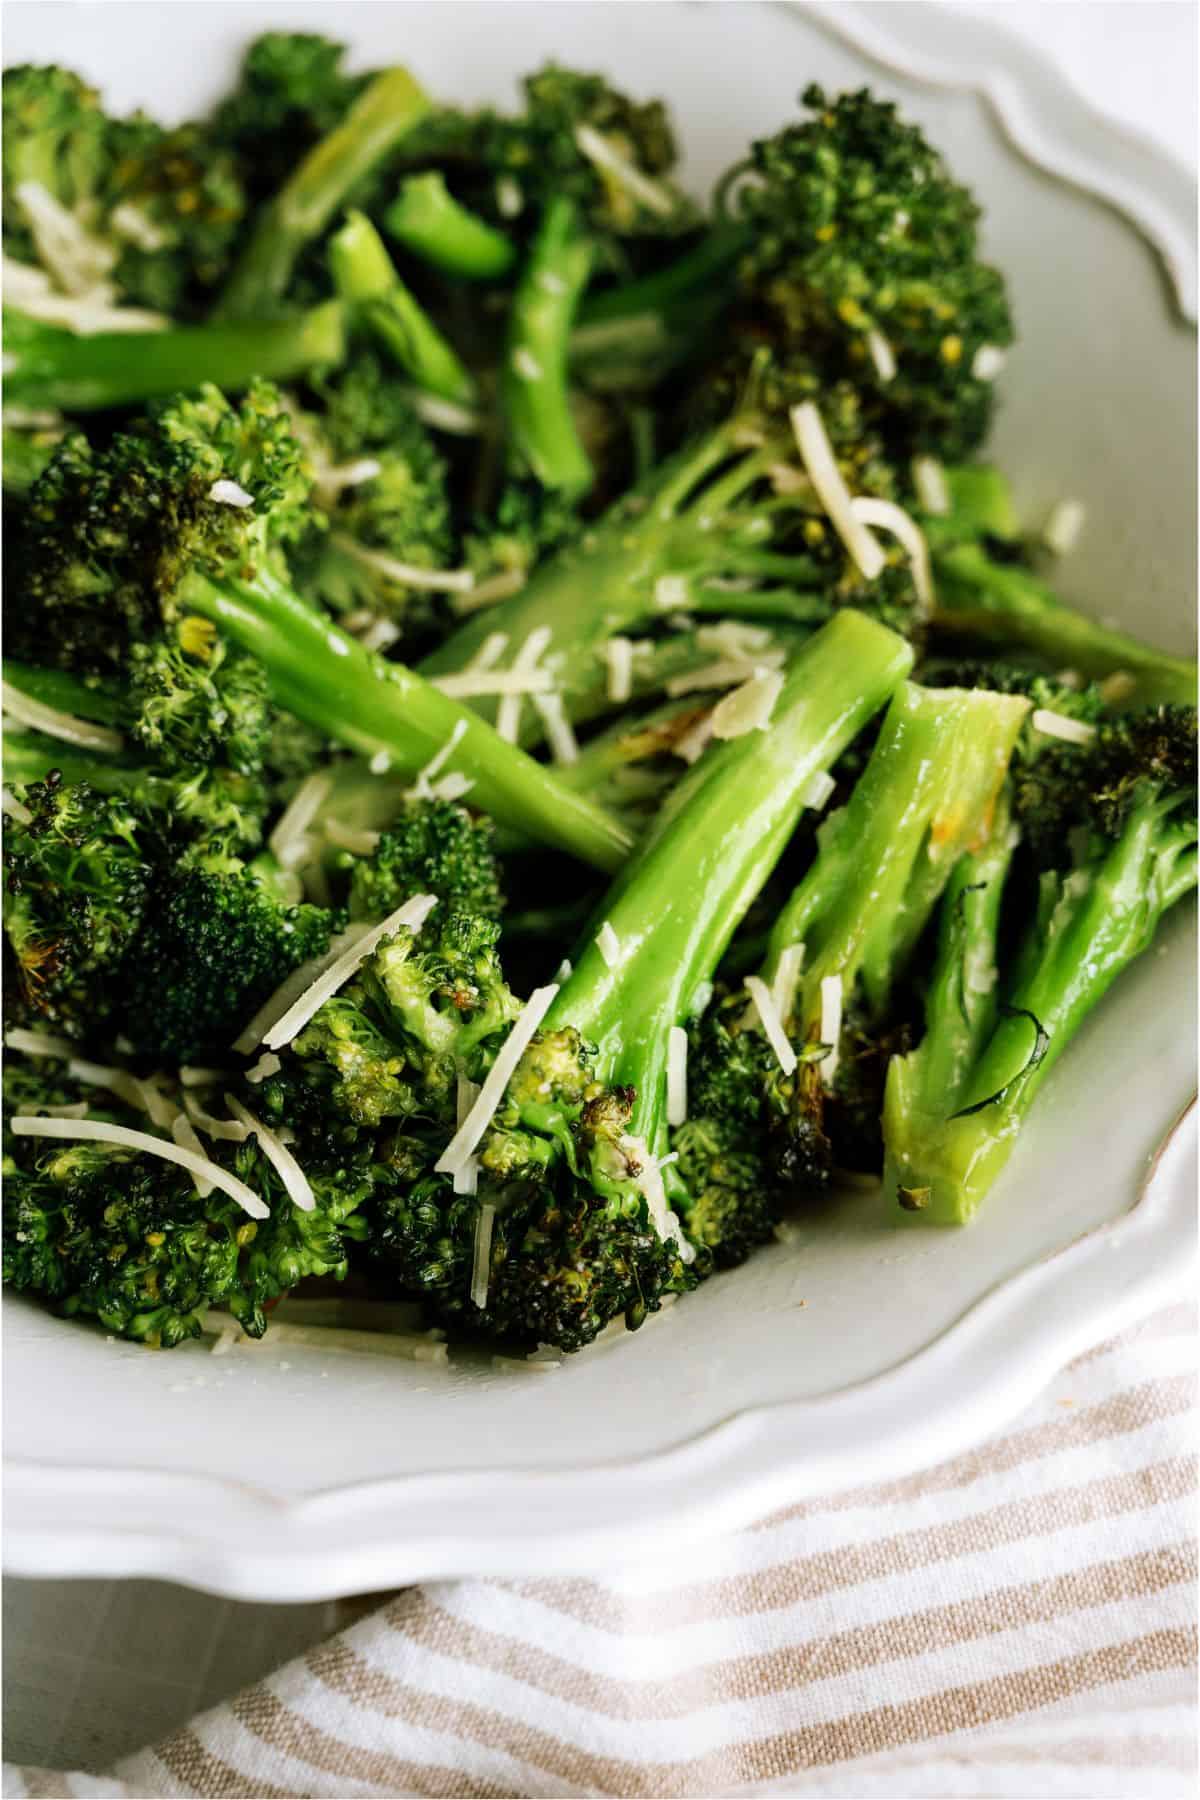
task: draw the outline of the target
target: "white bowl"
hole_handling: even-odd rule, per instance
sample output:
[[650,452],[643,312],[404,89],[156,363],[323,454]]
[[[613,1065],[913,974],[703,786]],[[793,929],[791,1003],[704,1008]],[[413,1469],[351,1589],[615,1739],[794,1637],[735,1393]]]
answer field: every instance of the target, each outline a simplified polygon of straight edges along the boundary
[[[217,1360],[199,1343],[157,1356],[11,1298],[6,1302],[6,1565],[19,1574],[168,1576],[238,1597],[293,1601],[473,1571],[532,1574],[596,1564],[741,1522],[812,1492],[898,1472],[952,1453],[1017,1410],[1060,1361],[1186,1281],[1194,1223],[1194,1133],[1177,1131],[1151,1182],[1147,1165],[1193,1091],[1192,913],[1182,907],[1141,967],[1119,984],[1047,1085],[1027,1137],[975,1225],[957,1234],[892,1230],[872,1193],[860,1191],[648,1326],[549,1374],[504,1373],[462,1357],[445,1368],[265,1343]],[[1107,127],[1004,35],[933,7],[786,10],[778,7],[174,4],[151,33],[144,5],[11,6],[6,14],[8,60],[60,59],[87,72],[115,102],[183,113],[219,92],[242,40],[269,24],[337,32],[366,64],[407,58],[433,88],[464,101],[507,98],[519,73],[554,55],[674,102],[687,152],[686,177],[699,192],[758,135],[784,122],[808,79],[839,87],[870,82],[921,120],[987,205],[987,245],[1010,275],[1022,338],[1005,374],[995,447],[1033,520],[1066,494],[1087,504],[1089,528],[1061,575],[1067,593],[1174,651],[1188,650],[1193,612],[1195,341],[1179,314],[1190,307],[1194,253],[1190,180],[1144,143]]]

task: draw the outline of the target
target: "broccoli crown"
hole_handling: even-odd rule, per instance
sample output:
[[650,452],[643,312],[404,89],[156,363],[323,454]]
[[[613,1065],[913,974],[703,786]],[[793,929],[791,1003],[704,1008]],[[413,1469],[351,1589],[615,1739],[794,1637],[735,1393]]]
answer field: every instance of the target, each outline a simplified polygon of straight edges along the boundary
[[125,697],[129,732],[145,753],[164,769],[184,771],[224,763],[238,775],[253,776],[261,773],[269,748],[273,722],[264,670],[253,658],[224,644],[204,620],[183,620],[182,628],[152,642],[132,645],[128,663],[129,683]]
[[154,835],[121,795],[102,794],[84,784],[67,784],[55,774],[24,789],[24,803],[31,815],[28,823],[9,819],[5,835],[5,930],[16,967],[20,1006],[77,1037],[106,1019],[117,1000],[111,979],[137,933],[147,904],[152,869],[145,839]]
[[270,197],[281,187],[308,151],[337,125],[370,77],[352,76],[344,71],[345,46],[316,34],[268,32],[253,41],[246,50],[235,89],[218,106],[212,119],[215,139],[231,148],[248,192],[256,202]]
[[1100,720],[1089,743],[1076,744],[1051,739],[1035,756],[1029,757],[1014,771],[1014,811],[1025,842],[1039,867],[1057,868],[1070,858],[1073,833],[1082,828],[1114,841],[1121,836],[1133,811],[1160,795],[1193,806],[1197,779],[1196,709],[1180,705],[1164,705]]
[[167,314],[188,314],[224,275],[245,208],[245,196],[232,159],[200,124],[165,128],[140,114],[121,120],[107,118],[93,89],[63,68],[24,66],[5,71],[3,81],[5,247],[20,262],[40,263],[55,285],[69,293],[123,298]]
[[184,860],[180,867],[162,871],[155,880],[136,947],[122,971],[120,1021],[136,1052],[170,1064],[188,1060],[203,1051],[225,1049],[251,1015],[294,968],[328,950],[333,920],[324,909],[308,905],[286,906],[274,897],[250,869],[231,859],[213,870]]
[[298,585],[336,613],[381,612],[412,628],[428,629],[438,621],[434,591],[422,587],[422,572],[443,570],[452,559],[455,543],[444,460],[398,384],[387,375],[374,355],[363,353],[345,369],[314,383],[311,394],[322,410],[305,412],[296,423],[313,466],[316,495],[326,514],[295,555],[294,566]]
[[969,191],[955,182],[918,128],[902,122],[893,103],[877,101],[866,89],[830,99],[814,84],[802,96],[811,116],[754,145],[751,166],[758,179],[738,186],[733,202],[748,235],[740,282],[753,316],[814,359],[827,376],[852,378],[899,446],[959,457],[980,442],[990,416],[989,382],[975,373],[977,353],[1012,341],[1012,325],[1003,282],[998,272],[978,259],[978,208]]
[[416,893],[435,893],[446,908],[488,919],[498,918],[504,906],[494,841],[494,827],[488,817],[473,817],[460,804],[430,800],[409,802],[397,820],[381,834],[376,848],[369,858],[354,859],[351,871],[348,904],[352,920],[384,918]]
[[[213,386],[167,403],[129,432],[117,433],[105,446],[94,446],[78,433],[65,439],[29,495],[24,512],[19,575],[10,586],[10,627],[19,645],[28,637],[35,659],[50,653],[61,666],[101,670],[122,665],[129,641],[151,636],[174,607],[177,585],[190,572],[247,574],[304,528],[308,484],[300,452],[275,388],[258,382],[236,409]],[[236,488],[252,497],[249,506],[237,499]]]
[[[150,1154],[112,1144],[11,1138],[6,1148],[4,1192],[4,1280],[55,1302],[63,1312],[95,1316],[106,1329],[144,1343],[166,1347],[198,1334],[206,1307],[224,1305],[251,1336],[263,1335],[267,1306],[308,1276],[344,1276],[348,1241],[362,1234],[362,1223],[354,1216],[379,1179],[370,1162],[335,1154],[308,1168],[316,1206],[308,1212],[294,1206],[252,1133],[243,1143],[208,1146],[208,1154],[249,1186],[271,1208],[268,1219],[252,1220],[218,1188],[201,1198],[189,1173]],[[11,1055],[5,1069],[6,1112],[11,1115],[95,1095],[61,1082]],[[146,1131],[146,1119],[108,1104],[96,1116]]]

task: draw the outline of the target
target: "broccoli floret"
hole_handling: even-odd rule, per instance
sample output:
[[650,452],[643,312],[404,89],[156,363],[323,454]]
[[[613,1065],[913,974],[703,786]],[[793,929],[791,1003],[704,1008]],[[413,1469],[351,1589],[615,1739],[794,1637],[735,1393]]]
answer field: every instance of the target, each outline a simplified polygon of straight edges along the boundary
[[1011,897],[1013,836],[1004,833],[961,867],[943,905],[938,953],[927,994],[925,1035],[917,1049],[889,1068],[884,1114],[885,1188],[890,1204],[927,1222],[947,1224],[967,1221],[1003,1170],[1038,1090],[1084,1020],[1124,968],[1147,949],[1165,912],[1196,885],[1196,715],[1181,706],[1106,722],[1062,771],[1076,798],[1076,826],[1059,837],[1056,861],[1039,876],[1032,905],[1016,894],[1019,931],[1010,951],[1011,923],[1002,928],[1001,905]]
[[20,1010],[78,1038],[102,1025],[119,1003],[120,991],[113,981],[125,953],[137,935],[149,898],[154,832],[120,795],[104,795],[85,785],[68,784],[53,774],[23,790],[23,803],[30,815],[28,821],[9,819],[5,837],[5,931],[16,969]]
[[[874,622],[846,612],[814,637],[788,672],[768,734],[746,733],[720,746],[686,778],[596,912],[609,927],[598,943],[593,923],[478,1145],[478,1202],[451,1193],[448,1178],[462,1172],[453,1153],[387,1201],[379,1251],[404,1291],[425,1291],[439,1314],[516,1343],[551,1342],[571,1350],[590,1340],[610,1317],[637,1323],[669,1293],[683,1291],[711,1267],[712,1251],[688,1236],[689,1194],[675,1164],[660,1165],[668,1146],[665,1095],[670,1031],[689,1017],[697,991],[710,978],[734,929],[790,836],[808,781],[854,737],[912,660],[906,645]],[[721,1229],[732,1247],[739,1228],[727,1220]],[[483,1056],[468,1078],[482,1077],[488,1059]]]
[[3,76],[5,248],[19,263],[40,266],[58,291],[107,306],[122,299],[163,314],[186,316],[223,275],[246,206],[243,191],[232,161],[203,126],[191,124],[167,129],[140,114],[119,121],[103,113],[97,95],[78,77],[60,68],[24,66],[7,70]]
[[384,832],[370,857],[355,859],[351,868],[348,906],[352,920],[385,918],[406,900],[420,893],[435,893],[447,908],[489,919],[498,918],[504,905],[494,844],[494,831],[489,819],[473,816],[456,803],[434,800],[408,803],[399,818]]
[[191,1061],[203,1052],[224,1051],[255,1011],[293,969],[328,950],[333,922],[324,908],[282,905],[251,869],[229,858],[226,865],[213,870],[201,864],[163,873],[154,884],[136,946],[121,976],[120,1024],[137,1053],[170,1064]]
[[811,357],[826,379],[850,378],[863,393],[899,455],[918,450],[959,457],[981,441],[990,418],[992,391],[980,352],[1000,350],[1012,340],[1012,322],[1002,277],[980,258],[977,240],[979,208],[968,190],[954,181],[919,129],[902,121],[894,104],[876,100],[867,89],[830,98],[814,84],[802,96],[811,116],[754,145],[750,166],[755,178],[736,185],[732,207],[748,234],[740,276],[751,316],[765,320],[767,330]]
[[155,641],[164,622],[180,621],[181,643],[193,617],[216,625],[222,636],[262,663],[275,704],[370,760],[381,756],[411,778],[453,741],[455,770],[473,783],[473,802],[527,836],[567,848],[606,869],[617,867],[629,846],[627,831],[587,797],[571,793],[545,768],[496,736],[458,702],[399,665],[382,660],[300,599],[290,586],[282,552],[310,529],[310,474],[276,389],[258,383],[241,408],[231,407],[213,387],[175,401],[101,448],[74,437],[64,443],[29,498],[16,573],[6,597],[16,641],[82,671],[122,669],[133,643]]

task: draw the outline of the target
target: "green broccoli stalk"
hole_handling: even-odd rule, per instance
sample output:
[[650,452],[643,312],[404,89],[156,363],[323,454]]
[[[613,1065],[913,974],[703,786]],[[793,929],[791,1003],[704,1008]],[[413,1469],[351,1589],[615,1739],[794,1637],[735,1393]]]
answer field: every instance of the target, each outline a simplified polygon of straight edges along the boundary
[[123,332],[115,329],[84,336],[10,309],[4,310],[7,403],[81,413],[124,407],[212,382],[234,393],[249,388],[255,379],[289,380],[340,361],[344,352],[343,314],[340,304],[331,301],[300,314],[276,320],[247,319],[223,324],[170,326],[162,331]]
[[433,170],[407,178],[382,218],[387,231],[410,252],[448,275],[474,281],[502,280],[514,270],[519,256],[511,238],[462,204],[450,192],[441,173]]
[[401,280],[375,228],[364,214],[354,211],[330,242],[329,261],[335,289],[346,304],[354,308],[378,343],[421,390],[459,405],[471,406],[476,398],[476,384],[456,353]]
[[[582,696],[602,682],[607,641],[696,606],[722,608],[730,600],[749,611],[761,600],[769,612],[780,590],[787,596],[780,610],[795,620],[817,622],[847,603],[876,611],[884,622],[913,630],[919,619],[906,558],[884,551],[885,566],[874,580],[864,580],[842,549],[797,461],[793,430],[769,369],[759,368],[746,398],[725,422],[659,466],[580,537],[538,568],[521,591],[468,619],[420,667],[432,679],[465,669],[493,632],[504,632],[515,656],[535,632],[550,635],[542,660],[573,719]],[[853,397],[841,390],[830,395],[827,417],[849,486],[887,484],[872,440],[863,437]],[[540,718],[525,721],[521,741],[535,743],[543,732]],[[496,702],[481,698],[478,709],[491,717]]]
[[876,1034],[888,1026],[896,989],[961,854],[989,839],[1004,775],[1030,704],[1022,697],[978,691],[926,690],[908,683],[894,696],[869,761],[846,806],[828,819],[818,833],[818,856],[773,923],[762,980],[792,989],[780,994],[779,1013],[799,1056],[784,1161],[801,1191],[827,1182],[834,1153],[843,1166],[869,1166],[877,1153],[872,1122],[878,1111],[856,1091],[860,1078],[869,1074],[859,1036]]
[[497,736],[485,722],[412,672],[380,658],[297,597],[283,572],[282,550],[308,527],[308,483],[295,440],[274,391],[260,385],[239,413],[213,388],[165,409],[138,431],[94,450],[79,438],[68,439],[31,495],[20,579],[11,596],[12,618],[26,636],[51,644],[68,667],[128,670],[131,645],[159,641],[163,618],[180,621],[191,642],[203,637],[205,619],[262,664],[275,702],[326,736],[369,758],[387,757],[398,772],[413,776],[453,740],[453,768],[474,783],[474,800],[501,822],[613,870],[629,848],[628,834],[593,803],[564,789],[552,772]]
[[999,649],[1015,648],[1036,653],[1053,666],[1074,668],[1089,679],[1120,673],[1129,674],[1135,685],[1127,697],[1132,704],[1194,704],[1197,688],[1196,662],[1169,654],[1065,605],[1045,582],[1017,563],[996,561],[979,543],[959,543],[934,556],[938,608],[933,625],[960,637],[976,638]]
[[519,466],[526,466],[542,485],[575,498],[592,485],[593,471],[572,417],[567,384],[568,342],[573,315],[592,268],[592,247],[579,227],[575,206],[565,196],[549,203],[513,298],[500,387],[502,405],[513,454]]
[[733,272],[747,240],[743,231],[717,224],[695,245],[663,268],[642,277],[588,294],[582,302],[569,341],[571,374],[596,390],[627,390],[656,385],[670,371],[695,356],[721,314],[728,308],[734,289]]
[[252,317],[276,305],[286,295],[296,262],[306,245],[321,234],[353,188],[429,113],[429,101],[407,70],[396,68],[378,74],[358,97],[339,124],[311,150],[260,214],[220,297],[219,312],[224,318]]
[[1006,956],[998,943],[998,918],[1009,851],[998,845],[968,865],[944,909],[937,961],[928,993],[925,1036],[916,1051],[890,1064],[884,1105],[885,1191],[889,1203],[932,1224],[966,1223],[1004,1169],[1037,1093],[1085,1019],[1124,968],[1147,949],[1164,914],[1197,883],[1195,795],[1196,717],[1193,709],[1167,708],[1101,725],[1092,744],[1063,759],[1062,779],[1075,778],[1079,826],[1060,842],[1060,863],[1040,876],[1035,906],[1014,955]]

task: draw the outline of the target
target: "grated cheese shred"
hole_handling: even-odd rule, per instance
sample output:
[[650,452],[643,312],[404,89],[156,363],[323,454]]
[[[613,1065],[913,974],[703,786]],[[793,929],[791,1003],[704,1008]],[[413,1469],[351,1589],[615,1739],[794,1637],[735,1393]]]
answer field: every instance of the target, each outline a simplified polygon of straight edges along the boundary
[[467,1116],[435,1164],[436,1172],[453,1174],[472,1156],[502,1098],[510,1078],[559,989],[558,984],[553,983],[534,991],[498,1053]]
[[759,670],[745,682],[720,700],[711,716],[712,735],[720,740],[732,740],[756,730],[767,731],[773,711],[783,689],[784,677],[780,671]]
[[314,1015],[323,1003],[335,993],[384,939],[405,928],[418,933],[437,901],[433,895],[419,895],[410,899],[381,922],[367,931],[355,944],[341,953],[311,984],[308,988],[264,1034],[262,1040],[268,1050],[277,1050],[292,1040]]
[[4,710],[20,723],[55,738],[82,748],[104,751],[120,751],[124,745],[124,739],[119,732],[60,710],[29,696],[5,680],[0,685]]
[[1088,744],[1095,735],[1097,727],[1084,721],[1076,720],[1046,708],[1037,708],[1030,715],[1030,727],[1040,734],[1078,745]]
[[820,1062],[823,1082],[828,1089],[832,1085],[838,1064],[843,1000],[843,979],[839,973],[821,978],[820,989],[821,1007],[820,1042],[832,1046]]
[[864,524],[888,531],[899,541],[909,557],[914,587],[923,610],[927,614],[933,610],[934,594],[930,558],[924,534],[911,516],[892,501],[861,495],[851,501],[852,512]]
[[103,1121],[87,1119],[71,1120],[21,1115],[10,1120],[13,1135],[64,1140],[105,1142],[174,1163],[205,1179],[225,1193],[252,1218],[264,1219],[270,1216],[269,1207],[250,1188],[209,1158],[150,1134]]
[[231,1114],[255,1136],[264,1155],[275,1169],[292,1201],[301,1211],[310,1212],[315,1210],[315,1197],[307,1177],[290,1151],[273,1131],[229,1093],[225,1093],[225,1102]]
[[791,1075],[797,1066],[797,1056],[788,1039],[774,1001],[771,991],[761,977],[751,976],[745,979],[745,986],[762,1025],[765,1036],[784,1074]]
[[688,1039],[686,1031],[682,1027],[672,1026],[668,1035],[668,1049],[666,1115],[668,1125],[673,1128],[683,1125],[687,1117],[687,1073]]
[[480,1205],[475,1231],[471,1289],[470,1296],[473,1304],[481,1311],[486,1309],[489,1289],[492,1235],[496,1209],[494,1205],[486,1202]]
[[834,527],[864,578],[875,580],[885,565],[884,553],[864,522],[855,515],[850,495],[837,464],[820,412],[813,401],[805,401],[791,409],[791,422],[799,451],[812,484]]
[[597,948],[606,965],[610,970],[616,968],[620,960],[621,950],[620,940],[610,922],[605,920],[597,932],[595,940]]

